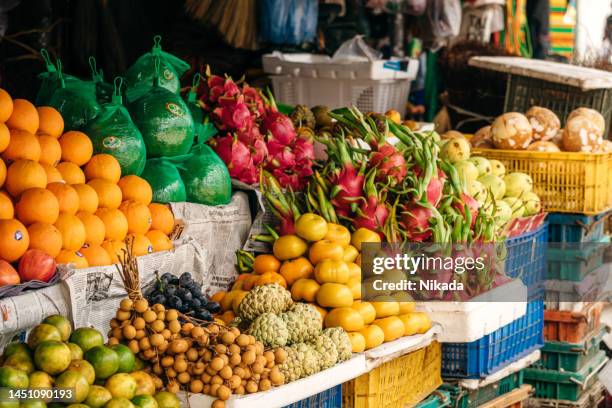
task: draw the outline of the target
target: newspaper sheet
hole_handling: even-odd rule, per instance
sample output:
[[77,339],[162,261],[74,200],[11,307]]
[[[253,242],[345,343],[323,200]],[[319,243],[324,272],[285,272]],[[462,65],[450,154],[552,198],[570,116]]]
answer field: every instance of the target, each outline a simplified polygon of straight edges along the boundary
[[23,293],[17,296],[9,297],[0,300],[0,310],[1,314],[0,325],[0,349],[3,349],[14,337],[22,332],[30,329],[41,322],[41,320],[50,315],[57,314],[69,317],[71,312],[69,296],[67,288],[63,283],[60,282],[55,285]]
[[[114,316],[120,302],[126,295],[121,278],[116,266],[105,266],[74,270],[67,270],[64,275],[64,281],[68,288],[73,321],[75,327],[93,327],[100,331],[106,336],[109,329],[109,321]],[[155,272],[162,274],[168,272],[178,275],[184,272],[191,272],[196,280],[205,283],[203,289],[215,291],[210,282],[210,275],[213,271],[210,254],[194,240],[189,240],[184,243],[176,246],[174,250],[150,254],[137,258],[142,287],[155,279]]]
[[272,226],[276,225],[277,221],[269,208],[267,201],[263,196],[261,191],[258,185],[249,185],[236,180],[232,179],[232,186],[236,189],[247,191],[254,195],[256,198],[256,203],[257,211],[247,239],[244,243],[243,250],[244,250],[256,253],[271,253],[272,249],[272,244],[265,242],[260,242],[252,240],[251,237],[261,234],[268,234],[267,230],[264,227],[265,224]]
[[208,282],[212,287],[227,289],[237,275],[235,268],[236,259],[235,252],[242,248],[247,239],[251,226],[251,217],[247,195],[243,192],[235,192],[231,201],[227,206],[208,206],[190,203],[171,203],[172,209],[181,229],[173,238],[180,241],[185,238],[193,238],[206,250],[211,258],[210,263],[213,271]]

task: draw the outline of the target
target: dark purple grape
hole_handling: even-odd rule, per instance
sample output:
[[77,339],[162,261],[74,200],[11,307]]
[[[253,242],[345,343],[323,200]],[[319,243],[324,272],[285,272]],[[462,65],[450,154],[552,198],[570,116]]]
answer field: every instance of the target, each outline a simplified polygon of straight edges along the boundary
[[168,306],[172,308],[179,309],[183,306],[183,303],[180,297],[176,296],[173,296],[168,299]]
[[215,302],[208,302],[206,306],[206,309],[211,313],[219,313],[221,309],[219,303]]

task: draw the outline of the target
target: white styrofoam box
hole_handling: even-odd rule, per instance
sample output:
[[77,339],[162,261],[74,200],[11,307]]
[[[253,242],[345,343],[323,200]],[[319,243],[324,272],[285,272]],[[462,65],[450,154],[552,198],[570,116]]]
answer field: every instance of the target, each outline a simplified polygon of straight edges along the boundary
[[[267,391],[241,396],[233,396],[225,402],[225,408],[255,408],[259,407],[272,408],[280,408],[309,397],[343,383],[366,373],[365,354],[354,354],[351,359],[308,377],[278,387],[274,387]],[[209,407],[216,398],[203,394],[189,394],[182,392],[178,394],[184,405],[194,407]]]
[[414,59],[392,60],[382,60],[370,61],[366,59],[354,59],[342,61],[334,60],[328,56],[306,53],[285,54],[280,52],[263,55],[262,60],[264,72],[274,75],[287,75],[295,77],[322,79],[346,79],[350,80],[359,79],[372,79],[376,80],[387,79],[416,79],[418,68],[418,61]]
[[514,362],[500,370],[482,379],[464,379],[459,382],[460,386],[471,390],[475,390],[496,382],[529,366],[539,360],[541,356],[540,350],[536,350],[528,355]]
[[[440,324],[444,330],[438,337],[440,342],[447,343],[461,343],[474,341],[525,315],[527,303],[527,288],[518,278],[482,294],[466,302],[417,302],[417,310],[426,312],[433,322]],[[525,301],[515,301],[518,299],[525,299]]]
[[605,301],[612,295],[612,287],[609,286],[612,279],[612,266],[609,264],[604,264],[586,276],[583,280],[579,282],[559,280],[547,280],[545,283],[545,305],[547,309],[552,309],[564,311],[581,311],[586,302]]
[[377,347],[365,351],[367,372],[387,362],[430,345],[435,340],[442,331],[442,327],[435,323],[430,330],[423,334],[402,337],[392,342],[384,343]]

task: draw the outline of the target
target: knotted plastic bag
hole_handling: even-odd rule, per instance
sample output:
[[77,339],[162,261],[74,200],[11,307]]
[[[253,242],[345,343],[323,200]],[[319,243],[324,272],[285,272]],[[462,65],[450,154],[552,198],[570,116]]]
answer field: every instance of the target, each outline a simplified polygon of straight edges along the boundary
[[95,92],[97,100],[100,104],[111,102],[114,92],[114,88],[111,84],[104,82],[104,77],[102,69],[98,69],[97,66],[96,60],[93,56],[89,58],[89,63],[92,75],[91,83]]
[[[46,71],[39,74],[38,79],[42,81],[35,99],[35,104],[38,106],[47,106],[56,90],[60,88],[61,86],[57,67],[51,60],[49,55],[46,49],[41,49],[40,53],[45,63]],[[79,79],[73,76],[64,74],[64,80],[66,85],[69,85],[73,81],[80,81]]]
[[[194,122],[190,111],[186,104],[180,96],[161,86],[158,76],[153,76],[154,85],[145,94],[129,105],[132,118],[139,129],[145,142],[148,157],[167,157],[183,155],[188,153],[193,144],[195,131]],[[157,70],[161,69],[161,59],[157,58],[155,64]]]
[[139,130],[133,122],[127,110],[122,104],[121,89],[122,79],[118,77],[115,81],[114,94],[110,103],[102,105],[101,112],[97,118],[89,123],[85,130],[91,139],[96,154],[105,153],[112,155],[119,161],[122,175],[140,175],[145,166],[146,158],[146,150],[144,141]]
[[[179,94],[180,90],[180,78],[189,68],[189,64],[177,57],[162,50],[161,45],[161,36],[154,36],[154,44],[151,51],[141,56],[128,70],[125,75],[127,83],[126,96],[129,104],[141,97],[149,91],[153,85],[154,78],[158,78],[160,86],[175,94]],[[158,72],[155,66],[155,59],[158,59],[160,64]]]
[[58,70],[57,72],[60,84],[59,88],[55,90],[47,105],[56,108],[61,114],[64,121],[64,130],[81,130],[93,119],[100,113],[101,108],[97,100],[95,86],[91,83],[77,79],[66,80],[61,70],[61,62],[58,60]]
[[182,162],[176,165],[179,170],[187,192],[187,201],[213,206],[218,205],[225,205],[229,203],[231,199],[232,193],[231,181],[229,173],[225,164],[207,144],[199,144],[194,146],[191,152]]
[[166,158],[155,158],[147,160],[146,165],[140,176],[149,182],[153,191],[153,196],[152,201],[161,203],[180,202],[186,201],[186,191],[185,186],[178,170],[172,162]]
[[199,73],[196,73],[193,79],[192,86],[189,90],[185,98],[186,103],[192,115],[195,130],[194,141],[195,144],[204,143],[217,133],[217,130],[214,125],[209,120],[207,116],[205,116],[203,109],[197,97],[197,90],[200,84],[201,77]]

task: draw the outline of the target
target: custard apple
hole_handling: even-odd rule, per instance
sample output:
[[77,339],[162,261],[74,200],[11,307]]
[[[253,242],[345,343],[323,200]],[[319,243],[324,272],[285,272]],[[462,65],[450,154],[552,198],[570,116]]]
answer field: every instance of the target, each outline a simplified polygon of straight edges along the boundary
[[246,331],[249,327],[249,323],[248,321],[241,318],[242,317],[236,316],[238,317],[235,317],[230,321],[229,326],[234,327],[236,327],[242,332]]
[[309,304],[303,303],[295,303],[293,307],[287,312],[281,314],[281,317],[285,323],[289,331],[289,335],[288,344],[300,343],[310,339],[315,336],[317,336],[322,330],[322,320],[321,316],[315,307]]
[[338,352],[338,362],[346,361],[351,358],[352,354],[352,344],[348,335],[345,330],[339,327],[334,327],[323,330],[323,334],[331,338],[331,339],[336,345]]
[[267,347],[277,347],[286,345],[289,336],[289,332],[285,323],[280,317],[272,313],[264,313],[256,318],[251,325],[247,333],[253,335],[256,339],[260,341]]
[[320,371],[320,364],[318,360],[319,356],[312,346],[305,343],[299,343],[284,348],[287,353],[287,358],[279,367],[285,378],[286,383],[288,383],[308,376]]
[[333,366],[338,362],[338,350],[336,345],[330,337],[326,335],[320,334],[311,340],[309,343],[317,352],[319,356],[319,361],[321,366],[321,370],[324,370]]
[[276,314],[280,314],[290,308],[293,303],[290,292],[277,284],[272,284],[254,287],[244,298],[240,303],[238,307],[238,314],[243,320],[252,321],[260,315],[267,312]]

